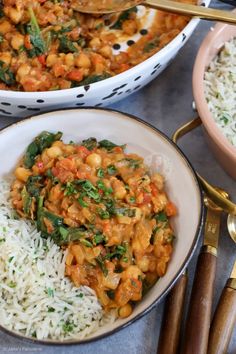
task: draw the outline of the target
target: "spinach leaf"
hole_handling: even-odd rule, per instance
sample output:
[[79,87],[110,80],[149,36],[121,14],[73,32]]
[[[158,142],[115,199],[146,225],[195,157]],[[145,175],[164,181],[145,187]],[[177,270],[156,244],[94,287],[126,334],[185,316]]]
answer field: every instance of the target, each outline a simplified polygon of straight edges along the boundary
[[101,219],[106,220],[104,219],[109,219],[110,217],[110,215],[108,211],[101,208],[99,208],[97,209],[98,215],[99,215]]
[[113,175],[117,173],[117,170],[115,166],[114,165],[110,165],[107,167],[107,171],[109,175]]
[[126,254],[127,250],[127,249],[126,245],[119,245],[115,247],[113,252],[111,253],[107,253],[104,258],[107,259],[117,258],[119,259]]
[[79,82],[72,81],[72,87],[85,86],[93,83],[98,82],[102,80],[104,80],[111,77],[111,74],[105,72],[105,73],[98,75],[91,75],[87,77],[83,80]]
[[30,209],[32,201],[32,198],[26,189],[25,185],[21,193],[23,205],[23,210],[26,215],[30,215]]
[[122,216],[135,217],[136,213],[136,210],[134,209],[130,209],[125,207],[121,207],[119,208],[114,208],[114,214],[118,216]]
[[4,62],[0,60],[0,81],[1,81],[8,85],[12,85],[16,83],[14,74],[13,73],[10,69]]
[[98,144],[98,147],[103,148],[104,148],[108,151],[111,151],[113,148],[118,147],[122,147],[120,148],[124,149],[126,145],[118,145],[108,140],[104,139],[105,140],[101,140]]
[[30,41],[33,47],[32,49],[28,49],[27,52],[30,57],[34,57],[39,56],[45,53],[47,49],[40,30],[36,17],[32,8],[30,6],[29,9],[30,21],[26,28],[27,34],[31,35],[30,36]]
[[0,0],[0,18],[1,18],[5,16],[4,11],[4,9],[3,11],[4,7],[3,0]]
[[107,290],[106,292],[108,297],[112,300],[116,299],[115,298],[115,291],[113,290]]
[[50,133],[46,131],[43,131],[42,133],[37,136],[34,140],[28,147],[25,154],[24,159],[24,166],[27,168],[31,168],[34,164],[36,156],[41,153],[46,148],[50,147],[54,141],[60,140],[62,133],[60,132],[55,133],[57,134]]
[[97,146],[97,142],[96,138],[90,137],[92,138],[89,138],[85,140],[83,140],[81,145],[87,148],[87,149],[91,151],[92,150],[96,148]]
[[81,227],[76,228],[68,227],[66,227],[65,225],[59,227],[60,239],[57,243],[61,245],[66,244],[70,243],[68,242],[78,241],[80,240],[81,241],[86,239],[84,238],[88,236],[88,232],[85,228]]
[[78,50],[72,41],[64,34],[59,37],[59,52],[65,53],[65,54],[69,53],[73,53],[78,52]]
[[153,217],[155,218],[157,222],[167,222],[168,220],[166,213],[162,211],[163,212],[160,212]]
[[97,172],[97,177],[101,178],[105,178],[104,177],[105,174],[103,169],[101,168],[99,168]]
[[127,10],[121,13],[121,14],[118,18],[116,22],[109,28],[114,29],[122,29],[122,25],[124,21],[129,19],[130,18],[130,14],[133,13],[137,13],[137,7],[133,7],[133,8]]
[[147,53],[157,48],[160,42],[160,38],[158,37],[154,38],[151,42],[146,43],[143,50],[145,54],[146,53]]
[[127,158],[126,158],[121,161],[127,161],[128,163],[128,167],[135,169],[139,168],[141,163],[142,163],[142,161],[137,159]]
[[44,186],[44,182],[43,184],[44,179],[43,176],[38,175],[36,176],[29,176],[26,183],[26,189],[29,195],[32,197],[38,198],[40,195],[41,190]]
[[93,244],[96,245],[103,243],[107,240],[106,239],[104,235],[100,233],[98,233],[94,235],[93,240]]
[[104,260],[102,256],[101,255],[97,257],[96,256],[96,261],[102,271],[105,277],[106,276],[108,275],[108,271],[104,262]]

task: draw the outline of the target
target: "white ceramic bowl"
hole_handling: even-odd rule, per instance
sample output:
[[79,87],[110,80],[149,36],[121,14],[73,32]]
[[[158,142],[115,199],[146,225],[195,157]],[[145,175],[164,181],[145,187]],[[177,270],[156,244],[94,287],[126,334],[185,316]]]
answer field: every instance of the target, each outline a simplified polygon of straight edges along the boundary
[[[66,90],[43,92],[28,92],[0,91],[0,116],[12,116],[21,118],[32,115],[37,112],[41,112],[50,109],[66,107],[91,106],[99,107],[100,106],[105,106],[121,99],[138,90],[147,84],[161,73],[174,58],[182,47],[190,37],[200,19],[192,19],[179,35],[172,40],[168,45],[154,55],[138,65],[120,74],[102,81],[88,85]],[[208,5],[211,0],[207,0],[203,2]]]
[[[195,249],[202,225],[202,197],[197,178],[190,164],[178,147],[158,130],[135,117],[115,111],[101,109],[86,108],[82,109],[73,109],[54,111],[23,120],[6,128],[0,132],[0,152],[1,156],[0,173],[0,178],[12,171],[17,161],[33,138],[43,130],[64,132],[63,137],[65,141],[78,141],[93,136],[99,139],[109,139],[119,144],[127,143],[128,151],[136,152],[144,157],[146,161],[153,169],[158,170],[166,177],[166,190],[170,198],[176,205],[178,209],[178,215],[172,220],[176,238],[173,255],[165,276],[161,278],[136,306],[131,316],[125,319],[119,319],[112,325],[102,327],[95,333],[84,340],[79,342],[75,340],[60,343],[80,343],[106,336],[138,319],[148,311],[167,294],[187,265]],[[54,341],[39,341],[43,343],[58,343]],[[7,331],[11,334],[18,334]]]

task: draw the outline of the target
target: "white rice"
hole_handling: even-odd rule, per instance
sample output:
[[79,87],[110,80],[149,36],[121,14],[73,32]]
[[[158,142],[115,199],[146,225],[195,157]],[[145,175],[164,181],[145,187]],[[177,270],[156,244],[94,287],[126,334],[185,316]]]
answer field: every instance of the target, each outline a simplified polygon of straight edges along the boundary
[[64,267],[66,254],[50,239],[45,240],[41,238],[35,227],[30,221],[14,218],[14,212],[9,201],[10,182],[0,180],[0,324],[10,330],[18,332],[26,336],[31,336],[41,339],[57,339],[61,340],[74,338],[81,339],[95,331],[106,322],[114,322],[115,316],[111,313],[105,316],[94,291],[88,287],[76,288],[64,274]]
[[209,108],[218,126],[219,126],[223,133],[232,145],[236,146],[236,37],[230,41],[225,43],[225,45],[222,49],[217,57],[211,62],[209,67],[205,74],[204,84],[205,82],[205,93]]

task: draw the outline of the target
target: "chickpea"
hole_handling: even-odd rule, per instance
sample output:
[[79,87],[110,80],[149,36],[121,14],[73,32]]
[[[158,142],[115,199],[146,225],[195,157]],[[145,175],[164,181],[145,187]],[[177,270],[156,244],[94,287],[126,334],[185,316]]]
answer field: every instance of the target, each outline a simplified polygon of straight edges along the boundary
[[137,221],[141,220],[142,214],[142,210],[140,208],[136,207],[135,207],[131,209],[135,209],[135,218],[134,216],[135,221]]
[[78,57],[76,58],[75,59],[75,66],[80,67],[87,69],[91,67],[91,62],[88,56],[89,55],[83,54],[85,53],[80,53]]
[[23,182],[26,182],[28,178],[31,174],[31,172],[29,170],[22,167],[17,167],[15,171],[15,175],[17,179]]
[[46,63],[47,67],[52,67],[58,60],[58,58],[56,54],[50,54],[47,56]]
[[162,176],[158,173],[154,173],[152,177],[152,182],[154,182],[154,183],[160,191],[164,188],[164,177]]
[[69,67],[74,65],[74,55],[72,53],[68,53],[65,57],[65,65],[67,65]]
[[101,166],[102,160],[101,156],[96,153],[93,153],[88,156],[87,155],[86,162],[89,166],[97,168]]
[[12,56],[11,58],[11,53],[9,52],[4,52],[0,54],[0,60],[6,64],[6,65],[10,65],[11,64]]
[[148,258],[144,256],[137,262],[137,263],[142,272],[147,272],[149,269],[149,265],[150,263]]
[[62,155],[62,151],[59,147],[55,146],[49,148],[45,151],[47,151],[47,155],[51,158],[57,158],[57,157]]
[[131,224],[132,220],[131,218],[127,216],[124,216],[120,215],[122,216],[117,216],[117,220],[119,224],[124,224],[128,225]]
[[20,21],[23,15],[23,11],[21,10],[19,10],[15,8],[11,7],[7,12],[8,17],[9,16],[13,23],[18,24]]
[[25,63],[23,65],[22,63],[18,69],[17,74],[17,75],[19,79],[23,78],[28,75],[31,69],[30,65],[29,65]]
[[112,186],[114,190],[114,194],[115,198],[119,199],[123,199],[126,195],[127,193],[124,185],[123,182],[119,181],[118,179],[114,179],[113,183],[112,181]]
[[0,32],[1,34],[5,34],[10,32],[12,28],[11,23],[5,20],[4,21],[0,23]]
[[131,315],[132,311],[133,311],[132,307],[128,302],[127,304],[119,308],[118,313],[119,317],[121,318],[125,318]]
[[106,58],[110,58],[112,55],[112,50],[110,46],[108,45],[104,46],[99,50],[99,52],[102,56]]
[[138,279],[140,275],[141,277],[143,274],[139,267],[136,265],[130,265],[126,270],[121,273],[122,280],[131,279],[131,278]]
[[18,33],[14,35],[11,41],[11,45],[13,49],[18,50],[19,50],[20,47],[24,45],[24,36],[22,34]]
[[100,48],[101,47],[101,43],[100,39],[95,37],[95,38],[92,39],[89,43],[89,47],[91,47],[92,49],[96,49],[95,50]]

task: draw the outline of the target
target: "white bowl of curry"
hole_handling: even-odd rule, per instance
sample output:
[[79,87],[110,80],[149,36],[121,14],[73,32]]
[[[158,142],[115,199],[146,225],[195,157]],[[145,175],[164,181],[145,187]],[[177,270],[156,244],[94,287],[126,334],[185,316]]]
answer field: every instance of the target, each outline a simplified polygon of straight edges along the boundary
[[[0,101],[0,115],[24,117],[38,111],[44,111],[50,108],[88,106],[105,106],[123,98],[141,88],[160,74],[175,56],[188,39],[197,25],[199,20],[162,12],[139,6],[120,14],[100,17],[93,17],[73,11],[73,4],[76,0],[64,0],[59,2],[27,0],[23,2],[11,1],[5,1],[0,7]],[[179,0],[189,2],[195,2],[195,0]]]
[[0,151],[4,152],[8,145],[8,155],[2,153],[2,163],[0,167],[0,179],[10,173],[15,174],[11,192],[12,204],[20,217],[31,219],[37,222],[37,226],[42,238],[51,239],[68,252],[65,261],[65,277],[70,279],[76,287],[89,286],[94,290],[105,312],[115,311],[117,319],[112,323],[104,324],[93,333],[80,340],[73,337],[63,340],[52,338],[37,339],[14,330],[10,330],[0,322],[0,329],[20,337],[37,341],[44,344],[72,344],[95,340],[110,334],[126,326],[145,314],[163,298],[175,283],[187,265],[196,247],[202,225],[202,195],[195,172],[181,150],[160,131],[136,117],[110,110],[90,108],[80,108],[54,111],[31,117],[2,130],[0,134]]

